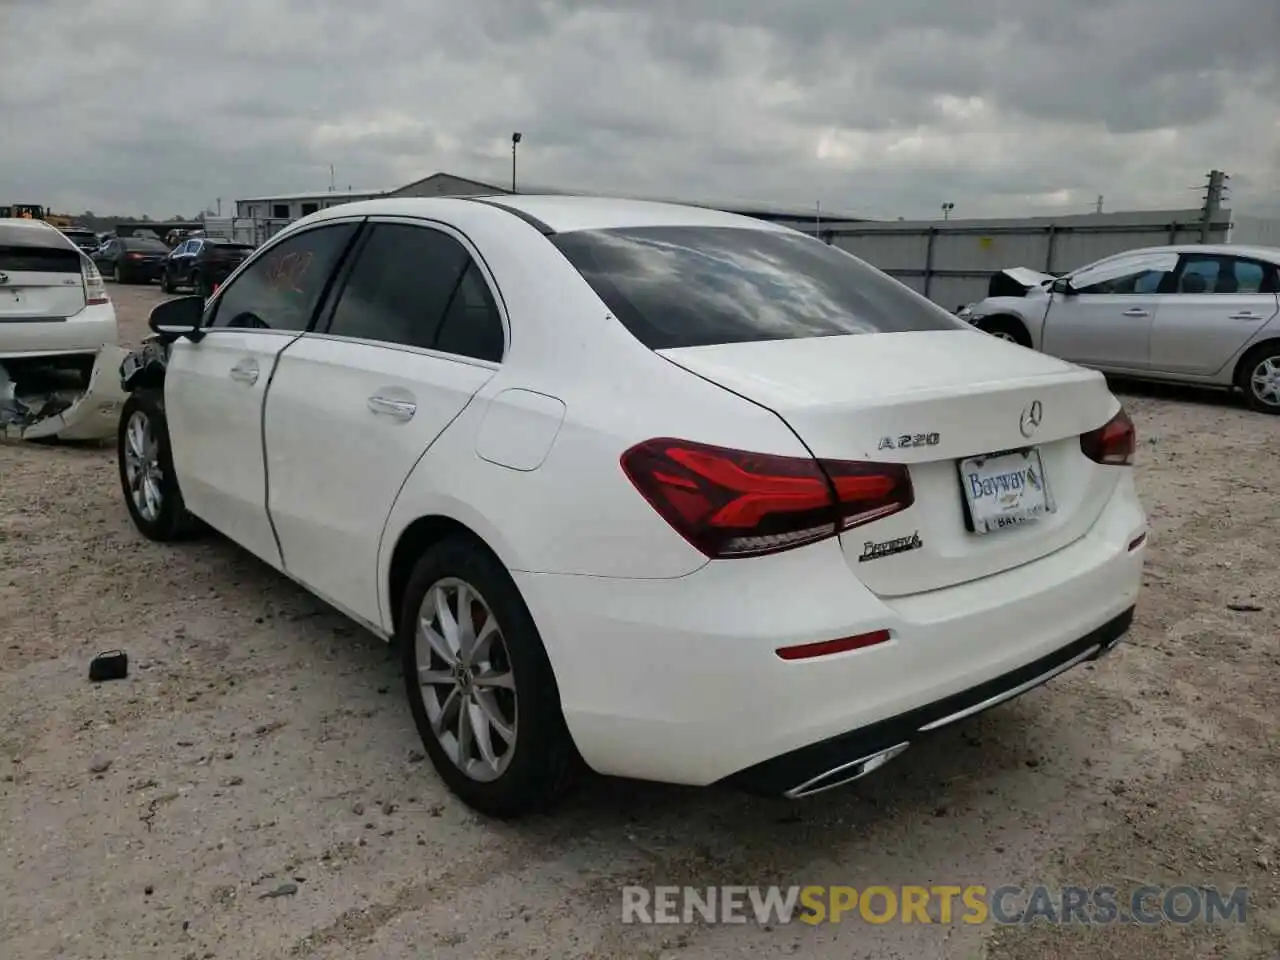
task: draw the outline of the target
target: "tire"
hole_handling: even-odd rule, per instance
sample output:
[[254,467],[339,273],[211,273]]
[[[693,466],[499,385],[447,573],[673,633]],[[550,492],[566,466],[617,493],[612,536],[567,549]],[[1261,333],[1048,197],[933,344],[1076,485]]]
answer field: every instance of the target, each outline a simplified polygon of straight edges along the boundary
[[1031,340],[1026,328],[1021,322],[1014,318],[1006,316],[995,316],[980,320],[977,325],[980,330],[998,338],[1026,347],[1031,347]]
[[[533,619],[506,569],[482,544],[460,537],[443,540],[428,548],[416,564],[405,591],[398,634],[406,691],[413,719],[433,765],[450,790],[471,808],[492,818],[511,819],[549,809],[569,791],[582,765],[563,718],[555,677]],[[435,613],[429,614],[436,629],[436,644],[431,644],[418,624],[421,612],[434,611],[440,594],[456,625],[460,586],[470,594],[472,634],[492,618],[497,628],[473,665],[455,660],[453,670],[438,649],[458,639],[456,629],[452,638]],[[496,714],[510,735],[510,740],[485,720],[486,736],[464,736],[463,727],[479,732],[471,717]],[[420,681],[420,663],[431,669],[435,683]],[[441,735],[436,734],[432,716],[440,718]],[[509,680],[510,688],[494,682],[500,675]],[[487,741],[491,763],[479,746]],[[458,750],[465,738],[469,747]]]
[[198,295],[207,300],[211,294],[207,287],[204,277],[197,271],[193,271],[191,278],[191,289]]
[[174,289],[171,280],[169,271],[166,269],[161,273],[160,282],[161,293],[170,294],[174,292]]
[[[185,507],[175,473],[161,394],[154,390],[144,390],[129,396],[122,407],[117,438],[118,472],[126,506],[137,529],[150,540],[164,542],[182,539],[194,533],[200,525]],[[153,497],[147,497],[142,483],[135,484],[136,470],[145,470],[150,465]],[[130,436],[131,432],[141,430],[145,436]],[[150,442],[138,444],[148,433]]]
[[113,262],[111,278],[115,284],[125,284],[124,275],[118,262]]
[[1237,385],[1244,393],[1247,405],[1254,411],[1280,416],[1280,340],[1262,344],[1250,351],[1241,361],[1236,378]]

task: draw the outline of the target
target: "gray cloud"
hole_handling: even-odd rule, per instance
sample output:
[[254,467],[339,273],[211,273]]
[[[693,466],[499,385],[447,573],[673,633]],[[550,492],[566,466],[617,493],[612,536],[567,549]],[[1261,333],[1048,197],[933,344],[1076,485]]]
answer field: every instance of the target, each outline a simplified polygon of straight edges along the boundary
[[895,0],[894,4],[862,0],[477,0],[465,5],[424,0],[167,0],[162,10],[129,0],[0,0],[0,111],[9,134],[0,140],[1,202],[38,202],[69,210],[125,211],[164,216],[243,196],[326,188],[332,163],[340,187],[393,187],[439,170],[504,182],[509,175],[509,134],[521,130],[521,176],[534,183],[677,196],[789,202],[878,216],[932,216],[943,199],[956,202],[956,216],[1084,211],[1103,193],[1109,208],[1199,205],[1194,188],[1212,166],[1232,172],[1235,205],[1280,204],[1280,128],[1273,93],[1280,85],[1280,4],[1269,0]]

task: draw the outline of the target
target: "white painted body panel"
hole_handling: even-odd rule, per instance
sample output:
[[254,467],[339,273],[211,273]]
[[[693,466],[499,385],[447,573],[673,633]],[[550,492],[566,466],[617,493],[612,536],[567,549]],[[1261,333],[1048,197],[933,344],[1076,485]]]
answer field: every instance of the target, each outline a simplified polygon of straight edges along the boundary
[[[389,215],[447,223],[478,252],[509,327],[508,351],[498,366],[325,337],[234,332],[176,345],[166,387],[179,479],[192,511],[277,566],[271,519],[281,538],[284,568],[302,584],[387,636],[395,629],[389,591],[395,545],[416,520],[441,516],[469,528],[503,562],[530,607],[555,672],[571,733],[588,763],[603,772],[695,784],[708,783],[762,760],[975,685],[1069,644],[1133,605],[1141,579],[1142,549],[1129,547],[1146,529],[1129,468],[1082,463],[1076,435],[1103,423],[1118,408],[1098,374],[965,331],[785,341],[656,353],[641,346],[538,230],[504,210],[465,200],[402,199],[354,204],[307,218],[282,235],[334,216]],[[710,561],[671,528],[630,484],[618,460],[635,442],[664,436],[791,457],[877,458],[911,464],[918,506],[856,531],[858,541],[917,526],[935,549],[892,558],[871,575],[849,559],[855,545],[835,538],[767,557]],[[978,544],[954,528],[958,480],[941,476],[955,458],[1015,441],[1021,409],[1031,397],[1043,400],[1047,469],[1065,484],[1061,522]],[[674,222],[775,229],[714,211],[574,198],[506,198],[559,229]],[[777,646],[892,629],[890,644],[806,663],[780,661]],[[878,449],[881,434],[921,429],[932,418],[947,438],[932,454]],[[365,407],[370,394],[395,392],[418,409],[409,421],[384,422]],[[227,369],[255,350],[265,370],[254,391],[224,383]]]

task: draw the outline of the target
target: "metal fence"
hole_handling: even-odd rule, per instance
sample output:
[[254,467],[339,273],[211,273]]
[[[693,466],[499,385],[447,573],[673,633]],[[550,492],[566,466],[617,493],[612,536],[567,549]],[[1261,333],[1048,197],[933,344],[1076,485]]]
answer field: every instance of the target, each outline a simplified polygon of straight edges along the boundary
[[[819,234],[825,241],[844,249],[895,277],[949,310],[985,297],[991,275],[1006,267],[1024,267],[1051,274],[1061,274],[1110,255],[1141,247],[1201,241],[1203,226],[1200,211],[1187,210],[1071,216],[1057,219],[824,224]],[[1230,227],[1230,213],[1225,209],[1209,227],[1207,242],[1226,242]]]

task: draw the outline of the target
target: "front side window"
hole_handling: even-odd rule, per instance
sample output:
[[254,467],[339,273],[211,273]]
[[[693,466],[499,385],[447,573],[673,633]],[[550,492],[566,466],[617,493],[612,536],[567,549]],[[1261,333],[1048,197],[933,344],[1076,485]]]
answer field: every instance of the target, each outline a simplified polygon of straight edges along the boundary
[[1077,294],[1094,295],[1145,295],[1158,293],[1167,282],[1177,265],[1177,254],[1161,252],[1133,256],[1119,257],[1086,267],[1071,275],[1070,280],[1072,288]]
[[1222,272],[1222,263],[1218,257],[1193,256],[1184,257],[1183,266],[1178,280],[1177,293],[1194,294],[1213,293],[1218,285]]
[[567,232],[550,238],[621,323],[646,346],[656,349],[770,340],[910,331],[970,329],[967,324],[883,272],[820,240],[787,232],[745,228],[666,226]]
[[327,330],[330,334],[424,348],[432,348],[445,310],[470,260],[467,250],[454,238],[438,230],[423,226],[384,223],[374,225],[367,242],[362,246],[341,293]]
[[239,275],[221,292],[208,325],[217,328],[222,327],[301,331],[307,328],[323,294],[327,279],[342,257],[357,228],[353,222],[323,226],[294,235],[274,245]]

